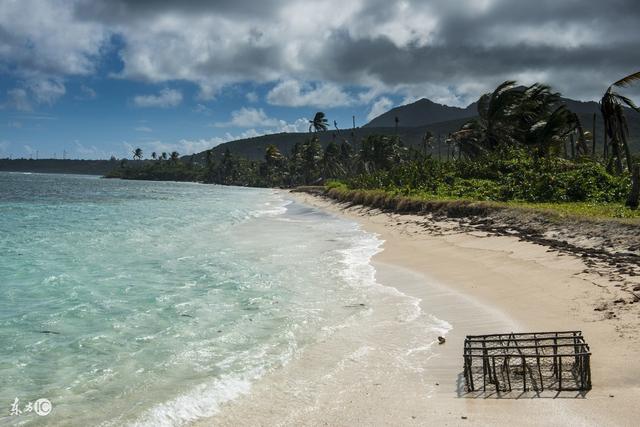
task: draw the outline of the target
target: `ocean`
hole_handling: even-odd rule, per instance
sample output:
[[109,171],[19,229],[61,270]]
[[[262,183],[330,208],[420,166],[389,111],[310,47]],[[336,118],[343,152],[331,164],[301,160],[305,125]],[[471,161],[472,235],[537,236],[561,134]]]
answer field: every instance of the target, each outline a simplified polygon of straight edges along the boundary
[[[383,242],[354,223],[291,201],[282,191],[184,183],[108,180],[90,176],[9,173],[0,172],[0,424],[101,425],[184,425],[216,414],[222,404],[250,392],[253,383],[286,365],[309,346],[362,313],[381,290],[370,262]],[[48,415],[39,415],[28,405],[45,398],[51,403]],[[402,294],[395,297],[409,309],[416,309],[416,301]]]

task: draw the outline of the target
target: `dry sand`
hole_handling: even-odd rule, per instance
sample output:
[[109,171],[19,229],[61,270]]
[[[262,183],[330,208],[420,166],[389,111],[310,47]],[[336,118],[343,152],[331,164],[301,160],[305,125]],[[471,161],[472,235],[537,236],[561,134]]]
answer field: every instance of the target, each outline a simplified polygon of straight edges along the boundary
[[[584,258],[561,253],[539,244],[522,241],[514,236],[498,236],[462,228],[454,221],[437,221],[422,216],[393,214],[337,204],[321,197],[301,193],[290,196],[298,201],[359,222],[365,230],[378,234],[384,242],[383,251],[374,257],[377,281],[383,285],[379,296],[367,302],[367,307],[347,325],[308,347],[289,364],[257,381],[250,393],[222,406],[219,414],[201,425],[416,425],[445,426],[467,425],[636,426],[640,421],[640,304],[629,290],[639,284],[633,276],[620,283],[611,272],[588,269]],[[591,347],[593,390],[583,396],[576,393],[511,395],[500,398],[492,393],[477,398],[466,395],[462,387],[462,343],[466,334],[546,330],[582,330]],[[446,344],[438,346],[433,329],[439,325],[446,329],[450,323]],[[420,303],[421,318],[412,318],[408,302]],[[404,299],[393,293],[394,288],[404,295]]]

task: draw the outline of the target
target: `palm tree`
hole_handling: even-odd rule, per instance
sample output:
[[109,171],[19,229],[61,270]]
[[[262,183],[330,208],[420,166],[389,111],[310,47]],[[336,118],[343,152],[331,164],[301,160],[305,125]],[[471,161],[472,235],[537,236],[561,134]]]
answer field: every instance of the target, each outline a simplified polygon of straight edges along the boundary
[[600,101],[600,107],[604,122],[605,131],[605,135],[609,140],[608,144],[611,149],[612,161],[615,161],[617,171],[622,173],[622,158],[625,157],[629,172],[633,171],[633,161],[627,139],[628,135],[628,126],[624,111],[624,105],[640,113],[640,109],[636,106],[632,100],[614,91],[614,87],[626,87],[640,80],[640,71],[629,75],[617,81],[610,85]]
[[162,152],[160,156],[160,159],[163,160],[167,160],[168,156],[166,152]]
[[567,137],[580,126],[575,120],[576,116],[563,105],[558,105],[548,116],[543,117],[526,131],[523,142],[528,145],[535,147],[541,157],[545,157],[549,155],[553,149],[557,150],[559,146],[563,145]]
[[[476,157],[488,151],[492,151],[505,144],[510,145],[515,142],[515,124],[527,117],[529,122],[536,123],[536,116],[529,118],[524,106],[519,103],[526,91],[518,90],[515,81],[505,81],[490,94],[485,94],[479,99],[477,108],[479,117],[466,123],[460,130],[451,134],[451,140],[455,142],[461,155],[471,158]],[[540,96],[537,88],[528,88],[532,90],[529,95],[533,99]],[[531,100],[528,104],[529,110],[534,103]]]
[[326,131],[328,128],[328,120],[327,120],[324,112],[317,112],[314,117],[314,119],[309,121],[310,124],[309,129],[310,134],[313,128],[314,132],[322,131]]
[[143,152],[141,148],[136,148],[133,152],[133,160],[137,160],[135,159],[141,160],[142,158]]
[[177,151],[173,151],[170,156],[170,160],[175,164],[178,162],[179,158],[179,153]]
[[154,151],[153,153],[152,151],[151,158],[154,160],[158,159],[157,158],[157,153]]

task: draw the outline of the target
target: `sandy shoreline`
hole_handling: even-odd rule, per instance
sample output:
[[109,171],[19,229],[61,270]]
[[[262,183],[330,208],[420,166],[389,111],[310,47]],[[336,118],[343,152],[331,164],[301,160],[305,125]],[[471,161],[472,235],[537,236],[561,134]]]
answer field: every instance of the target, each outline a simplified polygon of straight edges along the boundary
[[[290,364],[258,381],[249,394],[223,405],[220,414],[200,425],[501,425],[633,425],[640,414],[640,363],[635,356],[640,350],[640,304],[623,303],[610,310],[617,286],[609,277],[586,271],[583,259],[549,250],[545,246],[520,241],[512,236],[491,236],[481,232],[462,231],[453,223],[430,221],[421,216],[387,214],[366,209],[348,208],[322,198],[305,194],[292,194],[297,201],[359,222],[365,230],[378,234],[384,242],[383,251],[373,258],[377,281],[418,300],[424,316],[432,315],[451,324],[446,344],[439,346],[432,341],[422,343],[427,347],[405,350],[406,342],[420,336],[417,323],[402,321],[384,295],[371,307],[377,314],[375,326],[353,325],[312,346]],[[519,398],[469,398],[461,389],[462,343],[465,334],[539,330],[581,329],[591,346],[593,389],[583,398],[567,392],[556,398],[523,396]]]

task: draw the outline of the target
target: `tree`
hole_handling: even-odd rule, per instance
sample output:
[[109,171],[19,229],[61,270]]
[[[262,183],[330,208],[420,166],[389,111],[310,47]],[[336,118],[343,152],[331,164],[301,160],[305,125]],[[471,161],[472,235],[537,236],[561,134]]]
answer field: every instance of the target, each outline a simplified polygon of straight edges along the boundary
[[285,178],[284,174],[285,170],[285,158],[275,145],[271,144],[267,146],[265,152],[264,173],[263,175],[267,181],[267,184],[271,186],[280,186]]
[[177,163],[179,160],[179,154],[177,151],[173,151],[170,156],[170,160],[171,160],[173,164],[177,164]]
[[322,160],[322,174],[324,179],[333,178],[338,178],[344,174],[345,170],[340,160],[341,155],[341,151],[339,146],[334,142],[336,141],[331,141],[325,149],[324,154]]
[[628,143],[627,139],[629,131],[624,109],[624,105],[640,113],[640,109],[636,106],[632,100],[614,91],[614,87],[626,87],[640,80],[640,72],[636,72],[625,77],[617,81],[610,85],[600,101],[600,107],[604,122],[605,132],[605,137],[608,137],[608,144],[611,151],[611,161],[615,162],[616,170],[621,174],[623,167],[623,157],[626,158],[626,163],[630,173],[633,169],[633,160]]
[[151,156],[153,160],[156,160],[157,158],[157,154],[154,150],[154,152],[152,152]]
[[380,135],[370,135],[363,140],[360,152],[360,158],[364,172],[368,173],[378,170],[387,170],[402,161],[405,149],[397,137],[391,137]]
[[160,156],[160,159],[163,160],[167,160],[168,156],[166,152],[162,152]]
[[505,81],[490,94],[485,94],[479,99],[477,108],[479,117],[466,123],[459,131],[452,133],[451,138],[457,145],[460,154],[469,158],[475,158],[488,151],[495,151],[501,144],[508,145],[513,144],[513,131],[516,121],[514,117],[515,109],[518,99],[522,97],[523,92],[516,90],[516,81]]
[[319,165],[321,157],[321,147],[316,137],[313,137],[302,145],[302,170],[305,184],[314,184],[317,182],[319,173]]
[[141,148],[136,148],[133,152],[133,160],[141,160],[143,155],[143,152]]
[[310,125],[309,128],[309,132],[314,131],[314,132],[325,131],[328,129],[328,120],[327,120],[324,112],[317,112],[314,117],[314,119],[309,121]]

